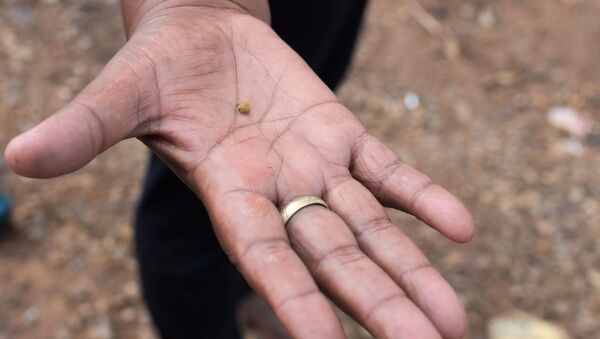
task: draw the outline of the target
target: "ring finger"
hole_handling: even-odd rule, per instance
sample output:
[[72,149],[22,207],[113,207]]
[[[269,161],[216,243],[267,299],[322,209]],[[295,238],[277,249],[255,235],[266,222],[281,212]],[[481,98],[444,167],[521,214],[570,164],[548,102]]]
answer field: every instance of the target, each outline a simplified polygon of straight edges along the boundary
[[341,218],[329,210],[319,206],[308,206],[297,213],[288,221],[287,228],[292,246],[307,266],[320,287],[333,298],[335,302],[361,323],[376,337],[387,338],[441,338],[434,326],[386,273],[360,250],[353,234]]

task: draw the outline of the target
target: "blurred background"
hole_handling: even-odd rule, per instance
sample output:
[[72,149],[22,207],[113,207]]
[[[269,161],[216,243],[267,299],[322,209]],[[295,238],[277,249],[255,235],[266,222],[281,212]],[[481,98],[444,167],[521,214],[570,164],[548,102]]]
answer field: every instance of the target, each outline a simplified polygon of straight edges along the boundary
[[[474,214],[478,227],[475,239],[467,245],[454,245],[412,218],[392,211],[393,218],[423,249],[458,292],[466,306],[470,321],[470,338],[511,339],[600,338],[600,104],[600,0],[374,0],[371,5],[352,69],[338,94],[374,134],[379,136],[407,162],[414,165],[463,199]],[[121,143],[75,174],[52,180],[40,181],[16,177],[0,164],[0,191],[12,196],[12,229],[3,231],[0,238],[0,339],[25,338],[156,338],[139,294],[132,243],[131,219],[148,153],[135,139]],[[0,150],[15,135],[26,130],[64,105],[97,74],[124,42],[118,0],[0,0]],[[368,338],[368,334],[344,317],[350,338]],[[261,338],[260,334],[248,330],[247,338]]]

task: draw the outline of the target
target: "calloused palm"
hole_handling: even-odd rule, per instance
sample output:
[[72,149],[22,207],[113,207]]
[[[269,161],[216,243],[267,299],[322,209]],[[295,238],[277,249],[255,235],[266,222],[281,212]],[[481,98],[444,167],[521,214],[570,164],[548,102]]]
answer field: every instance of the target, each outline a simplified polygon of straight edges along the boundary
[[[146,16],[139,24],[131,39],[91,84],[66,107],[30,131],[14,139],[6,150],[7,163],[19,174],[35,177],[52,177],[76,170],[116,143],[128,137],[138,137],[159,155],[205,204],[223,248],[254,289],[264,297],[293,336],[304,338],[343,338],[342,328],[323,292],[379,338],[460,338],[467,330],[464,310],[451,288],[417,248],[387,217],[383,205],[409,212],[457,242],[467,241],[473,233],[473,220],[461,203],[452,195],[400,160],[365,129],[308,67],[265,23],[245,13],[190,6],[161,7]],[[332,208],[306,207],[284,227],[277,208],[301,195],[322,196]],[[252,112],[243,115],[235,110],[239,100],[250,103]]]

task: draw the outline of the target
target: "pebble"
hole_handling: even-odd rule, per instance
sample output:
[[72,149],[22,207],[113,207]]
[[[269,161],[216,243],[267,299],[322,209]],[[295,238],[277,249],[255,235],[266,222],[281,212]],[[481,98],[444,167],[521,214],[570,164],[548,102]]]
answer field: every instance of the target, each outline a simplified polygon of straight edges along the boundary
[[135,308],[133,307],[127,307],[122,309],[119,313],[119,317],[121,321],[126,322],[131,322],[135,321],[137,316],[137,312]]
[[35,307],[31,307],[29,308],[23,312],[22,317],[24,323],[28,325],[30,325],[36,322],[39,318],[39,312],[37,308]]
[[569,138],[563,142],[563,146],[565,151],[570,155],[579,156],[583,155],[584,149],[582,144],[579,140],[571,138]]
[[547,113],[547,117],[550,124],[556,128],[565,132],[575,137],[583,139],[591,132],[593,124],[592,121],[581,113],[570,107],[552,107]]
[[140,293],[139,294],[139,289],[138,284],[134,281],[130,281],[123,286],[123,292],[126,297],[130,299],[137,299]]
[[594,124],[594,125],[591,129],[587,139],[587,144],[594,147],[600,147],[600,124]]
[[466,2],[459,7],[459,13],[461,17],[465,20],[470,20],[474,18],[476,14],[476,8],[471,3],[467,2]]
[[106,317],[102,317],[93,327],[89,329],[88,334],[91,339],[110,339],[114,338],[113,328],[110,323],[110,320]]
[[597,269],[593,269],[587,272],[587,277],[590,284],[593,287],[599,292],[600,292],[600,271],[596,270]]
[[404,99],[404,104],[407,109],[411,111],[417,110],[420,106],[421,105],[420,100],[420,98],[417,93],[410,91],[405,94]]
[[23,3],[13,7],[9,7],[8,14],[9,19],[15,24],[19,26],[24,27],[32,25],[34,22],[33,10],[32,6],[27,5],[24,1]]
[[246,114],[250,113],[251,109],[251,107],[249,103],[245,101],[241,101],[236,107],[237,111],[242,114]]
[[57,339],[70,339],[72,336],[71,331],[65,327],[62,327],[57,331],[56,336]]
[[497,19],[495,14],[490,8],[486,8],[480,12],[477,18],[479,25],[485,28],[491,28],[495,26],[497,22]]
[[523,312],[518,312],[496,317],[489,322],[488,327],[489,339],[570,339],[568,335],[563,329],[556,325],[543,320],[533,315]]

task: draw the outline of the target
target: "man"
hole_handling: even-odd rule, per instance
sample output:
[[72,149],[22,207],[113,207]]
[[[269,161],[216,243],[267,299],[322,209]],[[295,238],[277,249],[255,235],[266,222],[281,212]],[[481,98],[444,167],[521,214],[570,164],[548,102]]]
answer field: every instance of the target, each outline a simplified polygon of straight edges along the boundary
[[[154,153],[136,223],[136,238],[144,295],[161,335],[166,338],[237,338],[233,317],[236,304],[247,291],[238,270],[253,290],[264,298],[292,336],[300,338],[343,338],[342,328],[325,294],[379,338],[462,338],[466,331],[466,315],[455,293],[412,242],[387,218],[383,205],[411,213],[456,242],[469,241],[473,231],[472,217],[455,197],[400,160],[362,126],[331,92],[340,80],[347,65],[365,4],[364,0],[329,1],[206,0],[122,0],[128,42],[99,76],[64,109],[33,129],[14,139],[6,149],[7,163],[19,174],[35,177],[52,177],[76,170],[119,141],[133,136],[141,139]],[[244,102],[245,110],[235,109]]]

